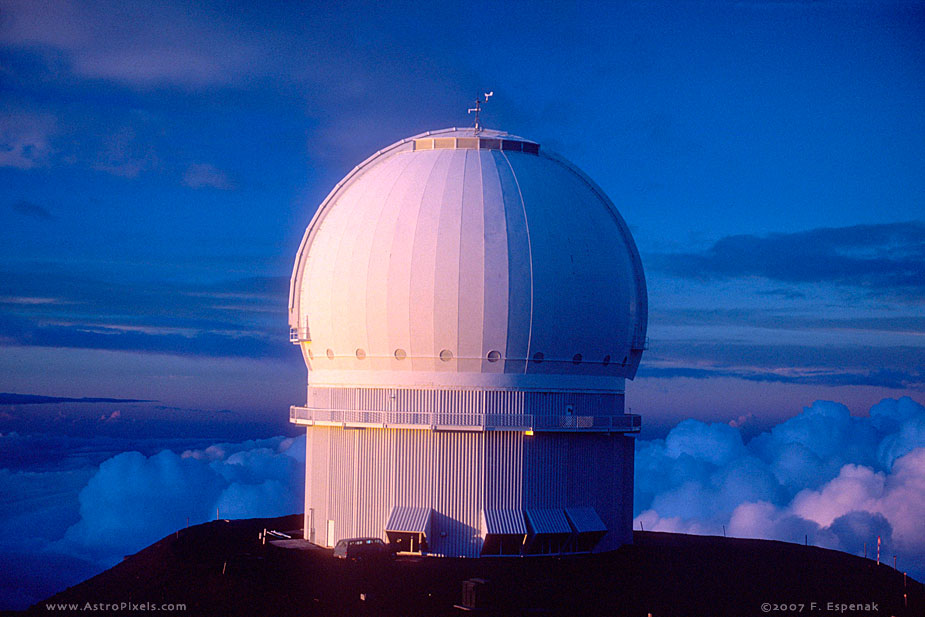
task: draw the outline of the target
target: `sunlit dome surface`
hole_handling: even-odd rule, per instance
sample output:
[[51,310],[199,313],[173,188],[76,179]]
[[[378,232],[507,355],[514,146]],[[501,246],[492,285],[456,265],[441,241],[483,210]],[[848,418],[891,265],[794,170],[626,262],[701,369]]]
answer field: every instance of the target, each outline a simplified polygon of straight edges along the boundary
[[408,138],[376,153],[345,177],[320,206],[303,239],[293,274],[290,296],[290,325],[301,344],[312,384],[401,383],[445,385],[527,386],[535,382],[615,389],[634,376],[644,346],[647,317],[646,289],[638,251],[623,219],[603,192],[577,168],[534,142],[498,131],[466,129],[439,130]]

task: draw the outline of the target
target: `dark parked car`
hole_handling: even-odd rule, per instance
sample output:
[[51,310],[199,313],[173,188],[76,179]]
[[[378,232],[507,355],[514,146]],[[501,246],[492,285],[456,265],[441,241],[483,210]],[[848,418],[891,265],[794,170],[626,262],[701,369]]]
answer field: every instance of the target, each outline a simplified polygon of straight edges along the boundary
[[393,557],[393,553],[389,546],[383,542],[380,538],[349,538],[339,540],[336,544],[334,550],[334,557],[342,559],[348,559],[353,561],[372,560],[383,560]]

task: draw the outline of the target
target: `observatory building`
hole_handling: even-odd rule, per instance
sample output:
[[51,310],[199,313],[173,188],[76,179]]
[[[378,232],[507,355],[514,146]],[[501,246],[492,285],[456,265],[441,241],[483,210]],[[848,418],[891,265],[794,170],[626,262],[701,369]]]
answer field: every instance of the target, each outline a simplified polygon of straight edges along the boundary
[[398,544],[403,551],[458,557],[555,553],[613,549],[632,540],[634,435],[640,429],[640,417],[624,413],[624,384],[635,375],[646,341],[647,293],[639,255],[626,223],[603,191],[576,167],[532,141],[501,132],[469,128],[434,131],[407,138],[377,152],[349,173],[324,200],[304,234],[292,274],[289,301],[290,340],[300,346],[308,371],[307,403],[290,409],[290,422],[307,427],[304,535],[307,540],[329,547],[344,537],[375,536]]

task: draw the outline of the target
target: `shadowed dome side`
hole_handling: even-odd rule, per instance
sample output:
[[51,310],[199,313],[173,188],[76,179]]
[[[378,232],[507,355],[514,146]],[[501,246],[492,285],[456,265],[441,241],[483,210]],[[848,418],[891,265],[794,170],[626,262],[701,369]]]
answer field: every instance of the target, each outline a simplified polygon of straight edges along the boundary
[[633,378],[644,346],[647,312],[645,283],[638,253],[623,219],[601,190],[570,163],[543,150],[537,143],[499,132],[449,129],[417,135],[380,151],[352,171],[323,202],[304,235],[293,273],[290,294],[290,325],[300,340],[312,383],[424,383],[438,385],[530,386],[531,382],[621,390],[624,376]]

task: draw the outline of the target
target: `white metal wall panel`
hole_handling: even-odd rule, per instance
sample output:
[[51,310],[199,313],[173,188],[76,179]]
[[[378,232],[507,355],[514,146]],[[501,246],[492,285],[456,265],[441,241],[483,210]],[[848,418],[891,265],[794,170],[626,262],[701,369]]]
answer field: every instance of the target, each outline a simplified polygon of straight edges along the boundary
[[482,511],[481,524],[482,534],[515,535],[525,535],[527,532],[523,511],[519,509],[486,509]]
[[609,531],[598,546],[599,550],[609,550],[631,541],[632,525],[633,462],[634,440],[625,436],[601,434],[539,433],[524,440],[523,500],[525,509],[548,508],[594,507]]
[[329,517],[329,499],[330,495],[328,489],[331,484],[329,459],[330,453],[330,430],[326,428],[308,429],[310,435],[307,439],[306,462],[307,467],[306,492],[306,513],[314,509],[314,519],[317,542],[322,542],[326,531],[326,521]]
[[[508,307],[510,292],[510,277],[519,275],[509,272],[508,237],[506,206],[498,174],[494,169],[495,161],[490,151],[479,152],[478,160],[482,191],[482,207],[484,243],[484,281],[481,368],[481,372],[504,373],[504,357],[510,355],[507,348],[508,316]],[[491,351],[498,351],[502,358],[495,362],[489,362],[486,355]]]
[[[389,194],[384,199],[383,206],[370,237],[364,239],[370,248],[364,254],[368,262],[365,304],[365,313],[369,338],[367,352],[371,370],[387,370],[394,363],[390,343],[390,332],[392,325],[388,309],[390,302],[389,296],[395,294],[395,286],[404,293],[403,303],[407,301],[410,279],[406,270],[402,275],[404,285],[383,285],[381,281],[389,281],[392,257],[396,250],[410,244],[411,235],[404,239],[396,233],[400,216],[403,210],[410,209],[421,203],[431,168],[427,161],[413,157],[397,157],[409,160],[402,170]],[[388,260],[381,257],[388,256]]]
[[622,317],[629,314],[629,304],[634,292],[634,283],[629,256],[626,251],[616,250],[623,243],[606,204],[599,200],[577,176],[561,172],[558,164],[547,158],[515,153],[504,153],[518,181],[529,226],[533,271],[533,306],[530,356],[537,352],[544,352],[545,364],[530,363],[529,371],[554,373],[571,367],[556,365],[553,360],[569,362],[575,353],[581,353],[584,359],[600,361],[604,356],[629,347],[633,326]]
[[347,410],[428,412],[452,414],[472,413],[499,414],[528,414],[536,416],[605,416],[622,415],[624,411],[624,393],[594,393],[547,391],[490,390],[476,389],[431,389],[383,387],[379,388],[308,386],[308,407]]
[[465,158],[462,187],[459,253],[459,280],[457,301],[458,311],[458,335],[455,344],[458,371],[480,372],[482,360],[488,350],[483,350],[484,322],[484,298],[489,281],[486,277],[486,256],[484,218],[485,207],[482,180],[481,152],[477,150],[464,150]]
[[437,357],[444,349],[452,352],[452,359],[446,362],[436,361],[436,371],[455,371],[457,367],[458,345],[460,333],[459,328],[459,296],[461,280],[460,276],[462,221],[465,170],[467,161],[467,150],[452,150],[439,153],[452,158],[453,173],[444,185],[440,208],[438,226],[436,230],[436,264],[434,276],[434,345],[428,354],[432,357]]
[[303,536],[305,540],[315,541],[315,533],[317,521],[310,505],[314,501],[313,496],[313,477],[312,472],[316,464],[312,457],[314,450],[313,439],[317,433],[307,429],[306,441],[305,460],[305,490],[303,498],[304,505],[303,514]]
[[502,197],[507,235],[508,257],[507,261],[508,269],[507,336],[503,353],[505,373],[525,373],[527,364],[525,360],[528,356],[531,332],[533,301],[533,260],[529,227],[519,185],[509,165],[501,152],[491,151],[493,165],[487,168],[494,171]]
[[436,554],[474,556],[480,552],[480,510],[522,510],[586,507],[594,508],[609,531],[598,547],[603,551],[631,540],[633,439],[618,436],[554,434],[525,437],[519,433],[465,433],[418,430],[346,430],[334,427],[312,427],[307,459],[306,512],[313,508],[317,538],[319,521],[334,520],[337,538],[370,535],[384,537],[385,524],[392,508],[397,505],[433,508],[431,551]]
[[[396,267],[389,270],[389,275],[396,284],[394,292],[389,294],[389,316],[406,323],[411,336],[407,341],[395,340],[395,348],[407,349],[410,356],[409,360],[414,371],[433,371],[435,367],[433,354],[435,330],[434,296],[438,246],[436,231],[440,224],[440,208],[443,197],[443,187],[446,183],[452,157],[446,152],[434,152],[426,155],[422,154],[423,159],[430,162],[433,168],[427,176],[427,182],[414,225],[414,233],[409,242],[407,236],[398,240],[410,244],[411,253],[407,262],[407,270],[397,268],[406,266],[404,261],[393,262]],[[407,204],[403,210],[414,211],[415,204]],[[398,331],[404,330],[406,326],[397,326]]]
[[483,499],[484,508],[522,510],[522,490],[520,480],[523,474],[523,433],[515,432],[491,432],[486,434],[485,477]]
[[311,427],[307,460],[311,490],[306,492],[306,511],[314,510],[317,539],[318,520],[335,520],[335,537],[372,536],[385,537],[385,525],[392,508],[397,505],[432,508],[430,553],[477,557],[481,549],[480,514],[483,508],[521,511],[520,485],[522,452],[522,433],[488,433],[437,432],[425,430],[347,430],[336,427]]
[[395,298],[395,309],[389,309],[390,316],[396,314],[400,320],[409,322],[411,337],[407,344],[411,356],[410,360],[414,371],[436,371],[436,361],[433,351],[437,344],[435,339],[437,326],[436,315],[436,275],[438,252],[446,249],[438,245],[437,231],[440,227],[444,189],[454,161],[452,151],[433,151],[413,154],[431,162],[433,169],[427,178],[427,189],[424,194],[414,229],[410,271],[395,273],[399,282],[404,278],[411,278],[407,295],[401,297],[402,286],[390,298]]
[[385,531],[418,533],[422,533],[429,536],[430,532],[432,509],[428,507],[417,507],[395,506],[391,511],[384,527]]
[[369,246],[376,221],[385,204],[385,199],[399,179],[404,167],[412,162],[411,158],[395,157],[378,169],[369,183],[356,183],[354,190],[346,192],[337,207],[347,212],[351,218],[343,229],[337,253],[328,257],[327,263],[321,262],[318,267],[333,268],[332,286],[328,295],[334,328],[328,343],[322,337],[321,343],[332,349],[338,357],[337,362],[347,368],[360,369],[355,354],[355,349],[368,347],[366,315],[366,303],[369,257]]

